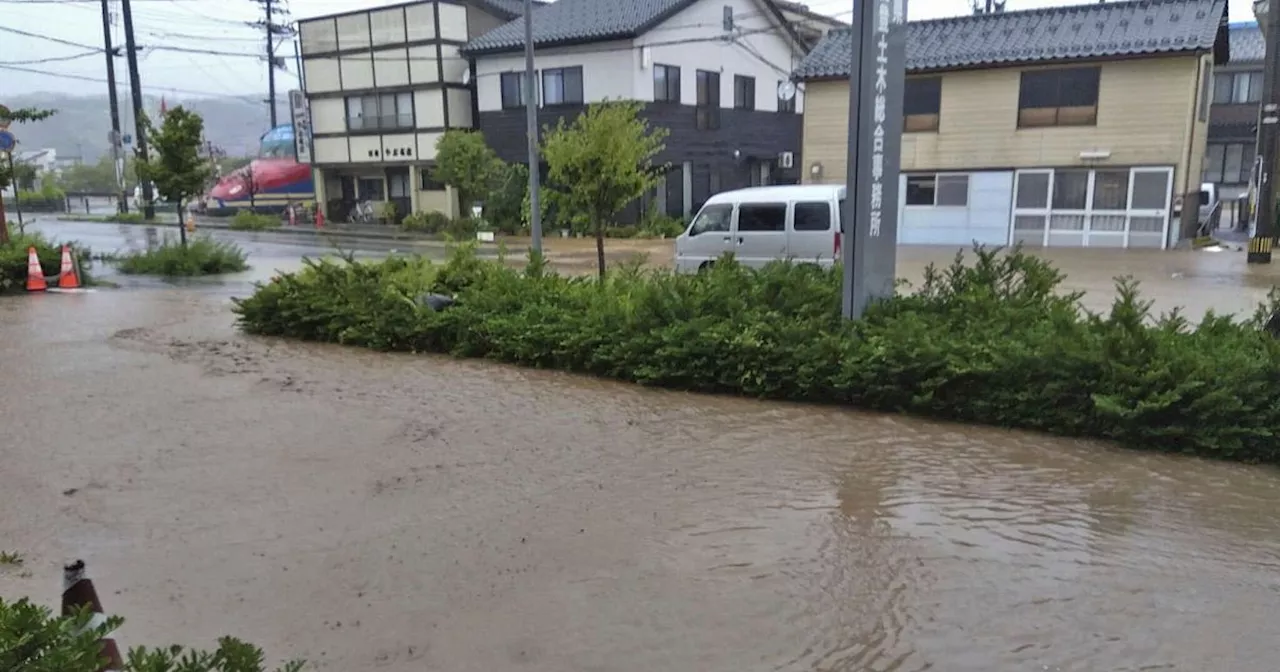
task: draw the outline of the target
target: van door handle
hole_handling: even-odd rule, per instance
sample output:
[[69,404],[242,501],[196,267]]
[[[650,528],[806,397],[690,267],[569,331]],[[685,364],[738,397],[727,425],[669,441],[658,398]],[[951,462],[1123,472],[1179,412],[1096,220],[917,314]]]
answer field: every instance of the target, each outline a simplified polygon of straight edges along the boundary
[[723,238],[723,242],[728,243],[730,243],[732,239],[728,236],[727,236]]
[[739,244],[740,245],[744,243],[744,238],[740,236],[737,239],[737,244]]

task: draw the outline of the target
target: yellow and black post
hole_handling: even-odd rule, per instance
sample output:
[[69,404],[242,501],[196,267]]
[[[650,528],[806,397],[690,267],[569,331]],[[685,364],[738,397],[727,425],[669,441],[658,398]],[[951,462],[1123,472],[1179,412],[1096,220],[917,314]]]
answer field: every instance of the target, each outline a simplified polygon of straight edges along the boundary
[[1260,109],[1258,129],[1258,154],[1260,158],[1258,173],[1258,203],[1254,234],[1250,241],[1247,256],[1247,263],[1271,263],[1276,221],[1276,189],[1274,174],[1277,164],[1277,132],[1280,128],[1280,87],[1277,80],[1280,72],[1277,62],[1280,57],[1280,0],[1271,0],[1268,7],[1264,33],[1265,49],[1263,104]]

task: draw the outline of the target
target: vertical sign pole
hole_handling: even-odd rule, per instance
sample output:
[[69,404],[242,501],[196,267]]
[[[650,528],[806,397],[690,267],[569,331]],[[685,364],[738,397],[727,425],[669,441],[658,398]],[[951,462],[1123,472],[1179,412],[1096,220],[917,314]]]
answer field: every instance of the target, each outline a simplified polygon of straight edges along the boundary
[[1280,57],[1280,5],[1280,0],[1271,0],[1266,19],[1264,81],[1263,100],[1259,120],[1259,168],[1257,214],[1254,234],[1249,243],[1246,263],[1272,263],[1272,245],[1275,237],[1276,199],[1276,187],[1274,175],[1277,165],[1277,125],[1280,120],[1280,85],[1280,74],[1277,62]]
[[850,80],[849,145],[846,185],[846,205],[842,214],[844,282],[841,314],[848,319],[859,318],[871,302],[893,296],[895,288],[899,189],[899,177],[905,59],[907,0],[856,0],[853,20]]

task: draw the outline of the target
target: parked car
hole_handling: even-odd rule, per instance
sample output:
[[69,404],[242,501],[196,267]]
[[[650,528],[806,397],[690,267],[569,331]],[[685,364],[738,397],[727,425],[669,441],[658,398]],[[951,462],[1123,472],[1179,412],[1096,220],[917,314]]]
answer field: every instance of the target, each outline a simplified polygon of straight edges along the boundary
[[830,266],[835,262],[840,246],[840,214],[845,196],[845,188],[842,184],[756,187],[719,193],[708,199],[676,242],[675,266],[678,272],[692,272],[706,267],[726,253],[732,252],[737,260],[745,265],[759,267],[776,260],[790,259]]

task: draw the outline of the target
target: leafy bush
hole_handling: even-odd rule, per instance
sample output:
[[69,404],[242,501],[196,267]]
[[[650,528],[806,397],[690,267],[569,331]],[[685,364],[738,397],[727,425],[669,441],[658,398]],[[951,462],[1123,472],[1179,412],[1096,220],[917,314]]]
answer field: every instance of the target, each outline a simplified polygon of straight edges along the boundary
[[437,234],[449,226],[450,219],[446,214],[436,211],[429,212],[417,212],[407,215],[400,224],[403,231],[428,234]]
[[[123,623],[122,619],[112,618],[97,627],[88,627],[91,615],[86,609],[73,616],[55,617],[48,608],[33,604],[26,598],[10,603],[0,597],[0,669],[22,672],[97,672],[100,667],[100,640]],[[264,653],[258,648],[231,637],[218,639],[218,648],[213,651],[203,651],[177,646],[153,649],[137,646],[126,654],[125,672],[265,672]],[[303,668],[303,661],[292,661],[279,668],[276,672],[297,672]]]
[[[61,269],[61,244],[54,243],[38,233],[29,234],[12,236],[8,244],[0,245],[0,293],[24,290],[27,277],[28,251],[30,247],[35,247],[45,276],[57,276]],[[88,276],[82,272],[82,280],[88,285]],[[73,245],[73,250],[79,255],[82,251]]]
[[130,253],[120,258],[118,264],[119,271],[126,274],[153,275],[170,277],[211,275],[244,271],[250,268],[246,262],[247,254],[234,243],[214,240],[208,237],[199,237],[192,240],[184,247],[171,237],[166,237],[161,244],[148,250]]
[[676,238],[687,228],[687,223],[682,219],[658,213],[647,214],[641,223],[638,236],[648,238]]
[[129,212],[127,213],[117,213],[106,218],[106,221],[129,224],[143,224],[145,221],[143,213],[137,212]]
[[[778,263],[753,271],[726,259],[701,274],[685,275],[624,269],[598,280],[560,277],[537,268],[525,273],[475,258],[466,245],[441,268],[419,261],[393,260],[374,264],[319,262],[262,287],[235,306],[239,324],[245,331],[393,350],[442,352],[580,372],[681,389],[838,404],[1118,441],[1140,447],[1246,461],[1280,463],[1280,342],[1259,331],[1262,320],[1279,302],[1244,321],[1208,314],[1194,327],[1177,312],[1156,318],[1131,281],[1119,280],[1119,294],[1108,314],[1090,314],[1079,309],[1079,295],[1058,293],[1063,277],[1045,261],[1021,252],[978,251],[971,265],[960,256],[947,269],[930,268],[919,291],[875,304],[860,321],[842,321],[839,312],[841,270]],[[414,299],[423,290],[456,293],[458,304],[439,313],[419,307]]]
[[250,210],[238,210],[232,218],[228,228],[235,230],[243,230],[256,231],[277,229],[281,227],[282,221],[280,217],[276,216],[256,213]]

